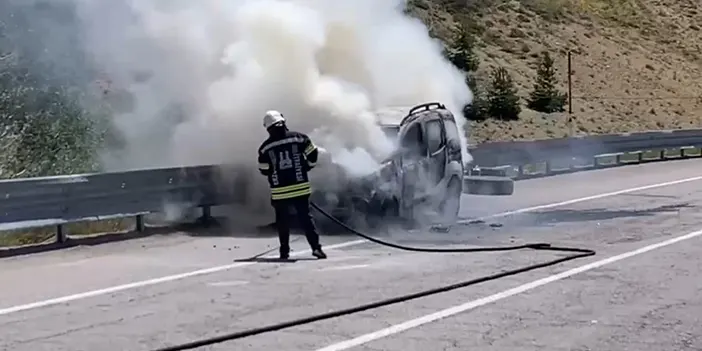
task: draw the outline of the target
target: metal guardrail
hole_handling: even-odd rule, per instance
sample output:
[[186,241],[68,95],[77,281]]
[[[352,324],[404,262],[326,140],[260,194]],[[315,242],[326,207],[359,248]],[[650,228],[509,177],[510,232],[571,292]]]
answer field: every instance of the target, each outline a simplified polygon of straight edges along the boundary
[[702,147],[702,129],[616,134],[529,141],[485,143],[477,145],[469,149],[474,159],[474,164],[478,166],[469,172],[474,175],[491,175],[508,176],[516,180],[560,174],[577,171],[637,163],[701,156],[694,151]]
[[[0,230],[56,225],[58,243],[66,241],[64,225],[70,223],[136,216],[137,231],[144,230],[144,215],[163,211],[165,203],[178,203],[194,208],[203,208],[202,220],[209,217],[210,207],[230,203],[236,195],[229,191],[234,189],[231,178],[223,178],[219,166],[204,166],[151,169],[109,173],[73,175],[0,181]],[[469,175],[492,175],[507,176],[518,180],[576,171],[651,161],[656,161],[700,156],[699,149],[702,144],[702,130],[666,131],[518,142],[503,142],[482,144],[469,148],[477,168],[470,170]]]
[[226,193],[219,192],[216,186],[216,167],[208,166],[138,170],[133,171],[97,174],[87,174],[0,181],[0,230],[57,225],[57,241],[62,242],[67,239],[62,226],[69,223],[137,216],[137,230],[144,230],[143,214],[162,211],[166,203],[173,202],[206,208],[227,202]]

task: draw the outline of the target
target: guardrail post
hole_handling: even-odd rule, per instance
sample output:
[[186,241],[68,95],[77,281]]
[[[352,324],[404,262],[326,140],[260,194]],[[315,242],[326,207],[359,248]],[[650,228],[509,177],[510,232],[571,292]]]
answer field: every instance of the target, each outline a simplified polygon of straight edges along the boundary
[[56,235],[56,242],[60,244],[61,244],[65,243],[67,239],[66,234],[64,230],[64,226],[62,224],[58,224],[56,230],[57,228]]
[[144,216],[141,214],[140,214],[136,216],[136,230],[139,232],[143,232],[145,229]]
[[688,146],[684,147],[681,147],[680,150],[680,157],[683,158],[690,158],[695,156],[687,153],[688,150],[694,150],[697,148],[694,146]]
[[206,225],[210,224],[212,219],[211,212],[211,207],[209,206],[202,206],[202,214],[200,218],[199,217],[199,222],[205,225]]

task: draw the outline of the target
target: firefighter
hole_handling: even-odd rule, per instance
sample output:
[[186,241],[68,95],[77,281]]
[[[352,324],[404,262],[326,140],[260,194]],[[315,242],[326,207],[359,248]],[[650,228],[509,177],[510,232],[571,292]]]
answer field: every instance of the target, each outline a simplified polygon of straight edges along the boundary
[[290,215],[289,211],[290,207],[294,207],[298,222],[303,229],[314,256],[319,259],[327,258],[320,245],[318,233],[310,213],[310,205],[311,185],[309,180],[308,173],[316,164],[318,156],[318,150],[307,135],[301,133],[288,130],[283,116],[280,112],[272,110],[265,113],[263,124],[269,134],[269,138],[264,141],[258,151],[258,163],[261,174],[267,176],[271,191],[271,203],[275,210],[276,225],[280,242],[280,259],[289,259]]

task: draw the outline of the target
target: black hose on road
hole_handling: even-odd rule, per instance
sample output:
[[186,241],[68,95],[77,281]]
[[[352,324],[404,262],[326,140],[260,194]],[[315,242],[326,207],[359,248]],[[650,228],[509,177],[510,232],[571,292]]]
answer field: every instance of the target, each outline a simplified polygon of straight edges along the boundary
[[382,245],[402,250],[418,252],[447,253],[494,252],[528,249],[542,251],[569,252],[574,254],[546,262],[532,265],[487,276],[427,290],[417,292],[330,312],[254,328],[202,339],[178,345],[168,346],[153,351],[174,351],[187,350],[275,331],[360,312],[408,301],[419,298],[450,291],[481,283],[515,275],[577,259],[596,255],[595,251],[589,249],[553,246],[547,243],[538,243],[510,246],[467,248],[420,248],[401,245],[380,240],[362,233],[348,226],[323,210],[311,202],[312,207],[331,220],[350,232],[369,241]]

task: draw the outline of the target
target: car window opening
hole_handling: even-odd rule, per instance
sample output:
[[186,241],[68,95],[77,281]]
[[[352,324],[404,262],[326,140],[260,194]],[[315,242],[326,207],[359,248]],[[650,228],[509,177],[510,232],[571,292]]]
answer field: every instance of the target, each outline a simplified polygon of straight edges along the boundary
[[407,131],[402,140],[402,146],[407,152],[411,156],[415,156],[419,157],[427,155],[427,148],[424,140],[424,136],[420,124],[415,124],[410,126]]

